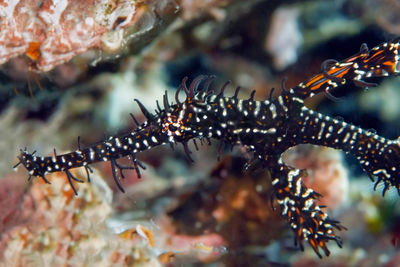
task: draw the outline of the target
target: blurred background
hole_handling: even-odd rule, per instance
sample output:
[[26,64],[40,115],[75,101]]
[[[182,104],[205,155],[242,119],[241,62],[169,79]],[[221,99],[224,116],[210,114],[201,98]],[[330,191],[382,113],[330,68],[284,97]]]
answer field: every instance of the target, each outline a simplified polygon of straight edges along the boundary
[[[132,99],[137,98],[152,112],[166,89],[171,99],[182,79],[187,75],[190,80],[201,74],[217,76],[213,85],[216,90],[229,79],[232,83],[225,92],[229,96],[239,84],[243,88],[240,97],[247,98],[254,88],[258,100],[267,98],[272,88],[279,94],[282,79],[287,78],[286,87],[292,87],[321,70],[321,63],[327,59],[341,60],[358,52],[363,42],[370,48],[400,35],[400,2],[396,0],[331,0],[327,1],[225,0],[165,0],[29,1],[19,0],[0,3],[0,197],[0,242],[1,260],[6,266],[81,265],[191,266],[399,266],[400,215],[397,191],[391,190],[383,198],[381,186],[374,192],[374,185],[352,157],[331,149],[302,145],[289,150],[284,155],[286,164],[309,170],[305,183],[324,196],[318,202],[326,206],[330,216],[340,221],[349,230],[340,232],[344,245],[341,250],[333,242],[327,243],[332,256],[319,259],[306,243],[304,252],[294,245],[293,234],[270,204],[271,186],[268,171],[257,173],[242,170],[250,155],[239,147],[223,153],[218,161],[218,143],[205,144],[197,151],[191,146],[195,163],[189,163],[181,146],[173,150],[166,146],[141,153],[138,157],[147,167],[139,181],[135,171],[128,171],[122,183],[127,192],[122,194],[113,182],[109,163],[93,164],[92,183],[76,184],[79,196],[75,197],[63,173],[48,175],[51,186],[37,179],[27,182],[28,174],[23,167],[13,170],[20,149],[27,147],[38,155],[49,156],[55,147],[58,154],[76,150],[78,135],[83,148],[103,140],[108,136],[126,133],[135,126],[129,116],[131,111],[141,122],[145,119]],[[350,85],[332,92],[340,101],[333,101],[322,94],[307,100],[307,107],[375,132],[392,140],[400,136],[400,78],[372,79],[380,86],[366,90]],[[85,172],[78,169],[73,173],[84,179]]]

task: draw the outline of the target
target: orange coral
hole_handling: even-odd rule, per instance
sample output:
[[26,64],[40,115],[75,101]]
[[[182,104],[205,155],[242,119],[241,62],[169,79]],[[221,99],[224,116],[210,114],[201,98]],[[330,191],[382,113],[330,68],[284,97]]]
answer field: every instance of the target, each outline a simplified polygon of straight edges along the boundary
[[[106,227],[105,222],[111,212],[111,191],[103,181],[95,173],[91,184],[80,184],[79,189],[80,198],[75,197],[71,189],[66,182],[64,175],[54,174],[51,178],[52,183],[44,187],[39,179],[35,179],[32,185],[20,201],[23,204],[17,204],[25,209],[17,209],[18,212],[11,217],[18,217],[8,221],[2,221],[8,224],[2,230],[0,245],[2,260],[8,266],[25,266],[34,264],[69,265],[81,264],[86,262],[110,265],[114,263],[120,263],[129,264],[141,262],[152,262],[159,265],[156,255],[151,254],[148,248],[136,242],[119,238]],[[28,203],[34,204],[34,210]],[[25,180],[19,177],[15,180]],[[59,194],[60,190],[64,194]],[[144,227],[141,232],[145,232]],[[13,187],[10,192],[14,191]]]

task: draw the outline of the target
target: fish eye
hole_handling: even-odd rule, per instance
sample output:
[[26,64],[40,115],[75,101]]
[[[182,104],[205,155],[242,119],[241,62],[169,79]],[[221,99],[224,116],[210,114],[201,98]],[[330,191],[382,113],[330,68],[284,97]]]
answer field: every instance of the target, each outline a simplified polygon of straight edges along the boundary
[[179,118],[173,115],[170,115],[165,118],[162,124],[163,128],[163,132],[167,133],[170,136],[178,136],[182,135],[183,125],[183,121]]
[[178,127],[174,126],[176,125],[170,124],[168,127],[170,131],[174,132],[178,130]]

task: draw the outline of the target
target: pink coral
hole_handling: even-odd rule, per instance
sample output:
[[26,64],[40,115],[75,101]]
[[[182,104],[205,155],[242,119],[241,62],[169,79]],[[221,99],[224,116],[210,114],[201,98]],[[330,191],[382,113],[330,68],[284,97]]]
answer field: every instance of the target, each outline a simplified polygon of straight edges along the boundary
[[[75,197],[71,188],[66,182],[64,175],[60,174],[55,174],[50,177],[52,183],[44,185],[40,179],[34,180],[32,186],[23,194],[11,180],[11,176],[19,181],[24,181],[21,176],[26,174],[17,173],[1,180],[4,188],[8,189],[8,197],[14,196],[11,203],[1,200],[2,211],[7,211],[6,204],[9,205],[7,216],[2,218],[3,227],[0,241],[1,261],[8,266],[65,265],[81,266],[88,262],[95,264],[111,265],[116,263],[151,262],[158,264],[157,256],[153,255],[145,243],[129,240],[124,240],[113,233],[106,227],[105,222],[111,212],[111,191],[97,174],[93,175],[92,183],[79,184],[79,197]],[[83,175],[82,171],[75,175]]]
[[[19,55],[25,54],[35,62],[35,68],[40,71],[49,71],[56,66],[69,60],[75,56],[84,52],[91,48],[99,48],[111,52],[119,51],[124,42],[125,31],[136,24],[145,13],[152,12],[145,4],[137,1],[103,1],[88,0],[82,1],[70,0],[54,1],[48,0],[16,1],[0,2],[0,65]],[[137,27],[140,32],[140,26]]]

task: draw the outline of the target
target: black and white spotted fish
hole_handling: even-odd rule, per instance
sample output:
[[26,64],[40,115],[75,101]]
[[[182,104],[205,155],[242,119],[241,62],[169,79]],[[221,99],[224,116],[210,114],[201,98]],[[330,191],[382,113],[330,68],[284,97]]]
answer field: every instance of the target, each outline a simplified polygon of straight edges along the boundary
[[[302,101],[306,98],[322,92],[329,93],[331,89],[352,82],[359,86],[372,86],[363,80],[369,77],[392,76],[400,73],[400,44],[398,39],[380,45],[370,50],[364,45],[359,53],[340,62],[328,61],[323,64],[321,73],[291,89],[284,89],[279,97],[256,101],[252,92],[250,99],[238,99],[238,88],[231,97],[224,96],[225,84],[218,95],[208,89],[214,77],[208,76],[199,76],[187,87],[187,78],[184,79],[175,96],[176,104],[169,103],[166,93],[163,98],[163,108],[159,107],[156,114],[152,114],[136,99],[147,120],[129,133],[122,136],[113,136],[95,145],[66,154],[43,157],[22,150],[17,165],[21,164],[28,170],[30,177],[40,177],[47,183],[46,174],[54,172],[65,172],[69,182],[76,193],[73,181],[84,182],[71,174],[70,168],[85,167],[89,180],[90,164],[101,161],[110,161],[114,179],[120,190],[124,190],[118,177],[118,170],[123,178],[124,169],[135,169],[140,177],[139,167],[144,167],[136,158],[137,153],[165,144],[182,143],[186,153],[190,159],[188,141],[216,139],[225,144],[244,146],[254,154],[254,160],[271,172],[274,196],[280,208],[280,213],[287,221],[294,233],[296,241],[303,249],[303,242],[307,241],[321,258],[320,247],[327,256],[329,252],[326,243],[332,239],[341,247],[341,240],[334,232],[343,228],[338,222],[330,218],[315,202],[319,194],[305,187],[301,179],[303,172],[286,166],[281,159],[281,154],[289,148],[299,144],[311,144],[325,146],[343,150],[355,156],[369,176],[378,183],[384,183],[384,192],[391,187],[400,188],[400,144],[398,140],[390,140],[345,122],[334,119],[307,108]],[[117,159],[127,156],[133,160],[133,166],[123,166],[118,163]],[[178,98],[178,94],[181,89],[186,93],[186,99],[181,102]]]

